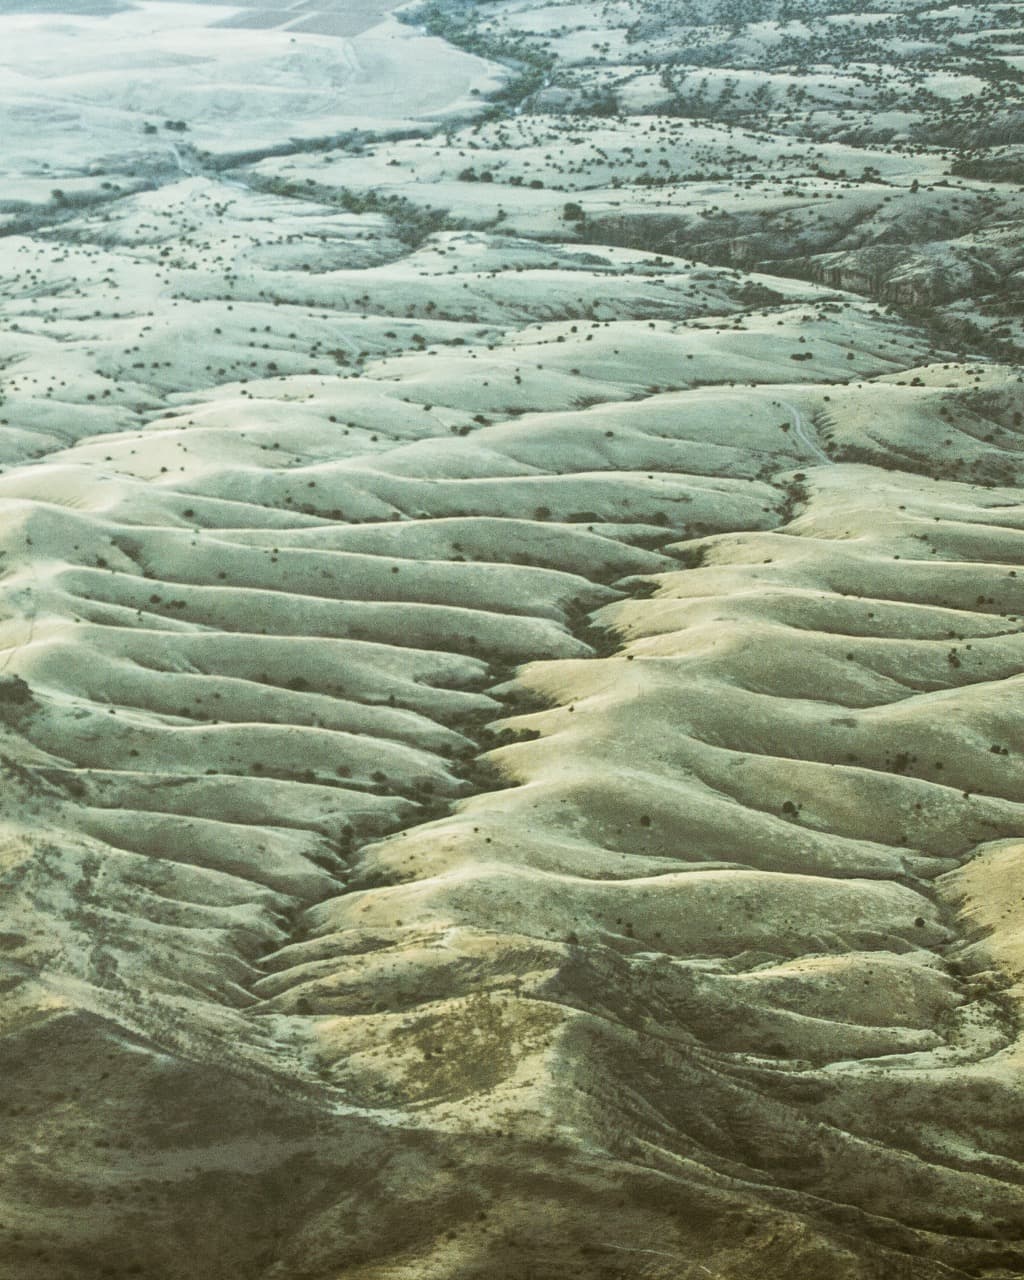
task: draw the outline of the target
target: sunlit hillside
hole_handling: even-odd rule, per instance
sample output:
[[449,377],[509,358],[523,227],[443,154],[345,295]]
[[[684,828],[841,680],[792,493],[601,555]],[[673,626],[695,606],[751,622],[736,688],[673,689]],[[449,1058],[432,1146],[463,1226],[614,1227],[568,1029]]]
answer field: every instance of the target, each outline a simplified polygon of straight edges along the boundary
[[0,1280],[1009,1280],[1024,1273],[1024,731],[1024,35],[1017,6],[823,0],[426,0],[302,0],[285,8],[116,0],[0,4],[0,773],[3,1127]]

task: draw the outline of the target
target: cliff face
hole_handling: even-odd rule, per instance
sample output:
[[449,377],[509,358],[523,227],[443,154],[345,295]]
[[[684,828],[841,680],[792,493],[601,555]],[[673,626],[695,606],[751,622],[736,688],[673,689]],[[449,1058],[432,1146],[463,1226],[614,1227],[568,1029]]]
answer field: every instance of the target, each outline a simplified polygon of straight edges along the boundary
[[[999,159],[997,124],[1019,95],[1003,11],[847,13],[633,3],[602,11],[499,0],[408,15],[203,10],[157,37],[157,10],[0,17],[21,69],[0,96],[1,119],[37,121],[36,141],[10,157],[10,233],[0,238],[0,728],[4,1081],[0,1276],[16,1280],[141,1276],[164,1280],[458,1280],[1001,1278],[1024,1270],[1019,908],[1024,559],[1019,190],[957,169]],[[945,131],[970,127],[986,150],[968,161],[944,149]]]

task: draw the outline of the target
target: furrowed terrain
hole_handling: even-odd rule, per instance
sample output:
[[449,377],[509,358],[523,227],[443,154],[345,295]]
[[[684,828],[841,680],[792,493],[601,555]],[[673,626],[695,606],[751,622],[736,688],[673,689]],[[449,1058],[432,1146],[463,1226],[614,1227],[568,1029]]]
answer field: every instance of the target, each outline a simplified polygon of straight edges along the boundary
[[1021,334],[1024,37],[1014,8],[677,3],[562,4],[268,7],[95,3],[61,13],[2,6],[4,197],[0,204],[0,830],[3,851],[0,1278],[144,1277],[160,1280],[821,1280],[1006,1280],[1024,1273],[1024,773],[1024,399]]

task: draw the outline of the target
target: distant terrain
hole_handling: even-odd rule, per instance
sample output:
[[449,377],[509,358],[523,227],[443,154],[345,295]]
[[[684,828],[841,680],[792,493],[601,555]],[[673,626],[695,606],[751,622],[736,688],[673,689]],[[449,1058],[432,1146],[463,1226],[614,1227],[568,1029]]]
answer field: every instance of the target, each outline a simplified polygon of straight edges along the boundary
[[435,0],[232,4],[0,2],[0,959],[3,1102],[0,1280],[1010,1280],[1024,1274],[1024,36],[1019,6],[813,0]]

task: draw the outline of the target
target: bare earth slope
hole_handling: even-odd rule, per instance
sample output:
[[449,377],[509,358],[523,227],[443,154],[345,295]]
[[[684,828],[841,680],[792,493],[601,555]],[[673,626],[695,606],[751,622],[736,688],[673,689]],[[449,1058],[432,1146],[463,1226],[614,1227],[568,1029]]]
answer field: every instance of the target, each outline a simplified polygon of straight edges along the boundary
[[2,1280],[484,1280],[992,1278],[1024,1275],[1024,913],[1024,397],[1020,364],[1021,187],[1013,181],[1024,42],[1009,6],[862,11],[830,5],[550,5],[501,1],[385,10],[96,5],[66,16],[0,11],[10,66],[0,116],[35,133],[10,153],[0,252],[0,792],[3,1126],[0,1258]]

